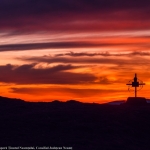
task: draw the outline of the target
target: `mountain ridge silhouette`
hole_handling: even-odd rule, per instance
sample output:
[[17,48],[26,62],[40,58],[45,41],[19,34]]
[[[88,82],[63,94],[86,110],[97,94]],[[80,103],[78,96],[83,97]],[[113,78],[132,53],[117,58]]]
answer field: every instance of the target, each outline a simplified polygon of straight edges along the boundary
[[85,103],[79,102],[75,100],[69,100],[66,102],[55,100],[51,102],[27,102],[23,100],[12,98],[0,97],[0,133],[1,137],[0,145],[11,146],[44,146],[64,146],[73,147],[74,150],[84,150],[111,149],[120,149],[124,150],[139,149],[147,149],[144,147],[150,147],[149,137],[150,133],[150,122],[149,118],[150,114],[150,105],[144,106],[116,105],[110,105],[113,103],[124,102],[122,101],[115,101],[110,104]]
[[[102,103],[87,102],[83,102],[76,100],[71,100],[63,101],[59,100],[47,101],[49,102],[45,101],[47,102],[42,101],[38,101],[32,102],[17,98],[12,98],[1,96],[0,97],[0,103],[4,103],[2,104],[9,103],[15,103],[13,104],[17,103],[15,104],[20,103],[51,103],[60,104],[64,103],[71,104],[95,104],[102,105],[106,104],[113,105],[118,105],[123,104],[127,101],[125,100],[115,100],[104,103],[100,104]],[[148,104],[150,103],[150,99],[146,99],[146,100]]]

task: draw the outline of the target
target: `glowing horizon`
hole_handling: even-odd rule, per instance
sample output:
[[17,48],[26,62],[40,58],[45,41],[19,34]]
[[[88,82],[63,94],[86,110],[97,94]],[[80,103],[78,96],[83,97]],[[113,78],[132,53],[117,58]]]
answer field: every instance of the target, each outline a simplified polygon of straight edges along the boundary
[[0,83],[1,96],[20,98],[29,101],[50,101],[58,99],[64,101],[72,99],[78,100],[82,102],[95,102],[102,103],[114,100],[125,100],[130,96],[134,96],[134,93],[129,93],[126,83],[133,78],[135,72],[139,78],[146,83],[143,90],[139,91],[138,95],[150,98],[149,92],[150,86],[150,26],[149,11],[150,1],[143,2],[139,0],[135,2],[133,1],[127,2],[123,0],[114,2],[113,0],[103,1],[103,0],[91,2],[92,1],[71,1],[65,0],[47,1],[43,2],[39,0],[35,2],[14,0],[13,2],[3,1],[0,2],[2,9],[0,9],[2,23],[0,25]]

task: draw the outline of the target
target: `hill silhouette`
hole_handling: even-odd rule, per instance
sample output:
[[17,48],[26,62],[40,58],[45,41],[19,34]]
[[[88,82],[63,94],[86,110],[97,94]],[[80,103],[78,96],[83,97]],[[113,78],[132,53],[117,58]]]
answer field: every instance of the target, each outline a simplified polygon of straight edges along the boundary
[[6,104],[8,106],[19,105],[23,103],[25,103],[25,101],[20,99],[13,98],[9,98],[0,96],[0,107],[4,107]]
[[12,99],[0,97],[0,135],[1,137],[0,146],[43,146],[60,147],[64,146],[69,147],[73,147],[74,150],[97,150],[101,149],[120,150],[134,150],[132,149],[141,150],[146,150],[150,148],[150,118],[149,120],[150,112],[150,105],[142,106],[118,105],[103,104],[87,103],[81,103],[72,99],[67,102],[62,102],[58,100],[51,102],[26,102],[22,100],[16,99]]

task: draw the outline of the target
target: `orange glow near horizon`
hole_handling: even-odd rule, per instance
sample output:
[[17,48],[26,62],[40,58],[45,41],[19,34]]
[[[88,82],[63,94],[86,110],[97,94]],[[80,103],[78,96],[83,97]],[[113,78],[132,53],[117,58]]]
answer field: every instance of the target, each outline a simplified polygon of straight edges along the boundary
[[[19,98],[25,100],[25,101],[38,102],[58,100],[63,101],[72,100],[77,100],[82,102],[95,103],[103,103],[118,100],[126,100],[128,96],[129,97],[135,96],[133,91],[128,92],[128,88],[125,84],[131,79],[134,77],[132,76],[127,76],[129,77],[124,76],[123,81],[118,82],[113,84],[95,84],[89,85],[91,84],[81,85],[64,85],[66,86],[60,85],[51,85],[51,86],[46,84],[33,85],[16,85],[12,84],[8,85],[2,85],[0,89],[1,91],[1,96],[5,96],[13,98]],[[138,96],[143,97],[150,98],[149,96],[150,80],[149,82],[147,81],[145,86],[144,87],[141,91],[138,91]],[[110,80],[116,80],[116,77],[110,76]],[[142,76],[140,75],[139,79],[143,79],[144,83],[147,78],[141,78]]]
[[18,98],[28,101],[51,101],[55,100],[66,101],[71,99],[83,102],[98,103],[103,103],[115,100],[125,100],[130,96],[134,96],[134,92],[128,92],[128,88],[126,84],[129,80],[133,79],[135,73],[137,73],[139,79],[146,83],[143,89],[137,95],[150,99],[149,91],[150,87],[150,19],[149,15],[150,1],[136,1],[138,2],[121,0],[116,2],[111,0],[106,1],[102,0],[90,1],[73,1],[63,0],[59,2],[55,1],[36,1],[16,1],[12,3],[7,1],[0,1],[0,6],[4,9],[0,9],[0,20],[1,18],[0,30],[0,95],[5,97]]
[[[56,34],[53,39],[46,34],[38,34],[27,37],[22,35],[21,38],[15,37],[8,40],[5,37],[1,36],[1,46],[6,45],[9,51],[2,51],[0,58],[0,70],[1,74],[0,77],[1,87],[0,85],[1,96],[16,98],[19,98],[28,101],[51,101],[56,100],[65,101],[73,99],[83,102],[96,103],[103,103],[115,100],[126,100],[128,96],[134,96],[134,92],[129,92],[126,83],[134,77],[134,73],[138,74],[139,79],[143,80],[146,84],[142,90],[138,92],[138,95],[150,98],[149,94],[150,84],[150,72],[147,72],[150,68],[149,64],[150,60],[150,44],[149,46],[150,39],[147,33],[150,30],[138,33],[132,32],[123,32],[116,31],[115,34],[111,34],[111,32],[95,34],[95,33],[85,36],[83,32],[83,39],[80,33],[72,35],[67,33],[57,38]],[[43,48],[37,48],[32,49],[33,45],[28,45],[26,50],[21,46],[25,46],[34,37],[34,44],[37,39],[43,41],[53,43],[48,47],[46,49],[44,44]],[[11,49],[12,44],[18,44],[16,43],[23,44],[15,47],[19,48],[19,50]]]

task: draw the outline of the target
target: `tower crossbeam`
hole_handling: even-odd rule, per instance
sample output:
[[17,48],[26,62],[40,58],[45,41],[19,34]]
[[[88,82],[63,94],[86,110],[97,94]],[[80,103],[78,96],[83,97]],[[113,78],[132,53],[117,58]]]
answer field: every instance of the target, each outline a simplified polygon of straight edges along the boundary
[[135,72],[135,76],[132,83],[125,84],[127,85],[131,86],[130,85],[133,87],[134,87],[135,98],[136,96],[137,98],[137,87],[145,85],[145,83],[141,82],[143,83],[138,82],[137,76]]

